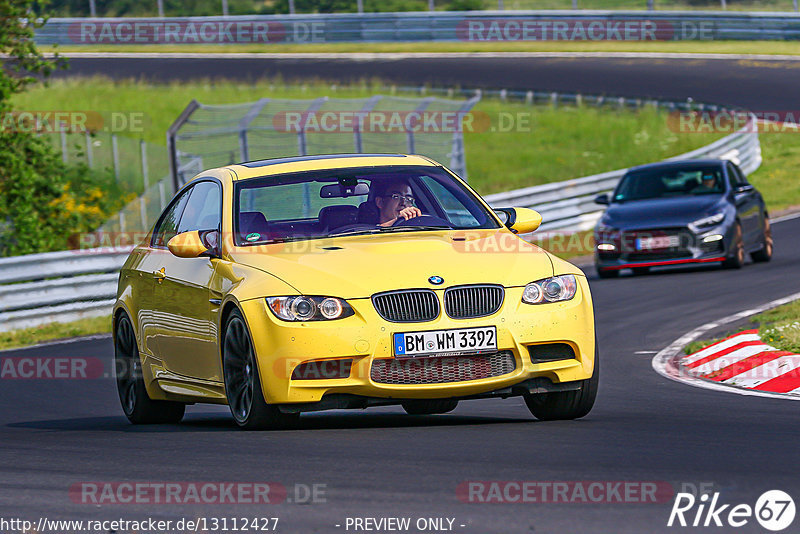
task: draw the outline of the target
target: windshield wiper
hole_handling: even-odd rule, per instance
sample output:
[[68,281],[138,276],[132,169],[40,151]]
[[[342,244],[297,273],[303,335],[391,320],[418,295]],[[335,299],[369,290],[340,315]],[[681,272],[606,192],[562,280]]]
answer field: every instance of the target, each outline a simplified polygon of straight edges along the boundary
[[398,232],[408,230],[450,230],[454,229],[450,226],[436,225],[422,225],[418,226],[412,225],[407,226],[385,227],[379,230],[381,232]]

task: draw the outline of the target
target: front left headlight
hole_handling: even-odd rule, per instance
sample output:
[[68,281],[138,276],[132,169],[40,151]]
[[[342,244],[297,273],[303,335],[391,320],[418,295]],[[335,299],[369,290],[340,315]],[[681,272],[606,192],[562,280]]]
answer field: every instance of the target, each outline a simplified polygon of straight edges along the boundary
[[723,221],[725,217],[725,212],[720,212],[713,215],[699,219],[689,224],[690,228],[696,232],[705,229],[715,226]]
[[316,321],[340,319],[354,315],[352,307],[343,299],[321,296],[284,296],[282,297],[266,297],[267,305],[274,315],[281,320],[294,322],[303,321]]
[[569,300],[573,298],[577,291],[577,282],[574,275],[561,275],[530,283],[525,287],[522,298],[522,301],[528,304],[536,304],[549,303]]

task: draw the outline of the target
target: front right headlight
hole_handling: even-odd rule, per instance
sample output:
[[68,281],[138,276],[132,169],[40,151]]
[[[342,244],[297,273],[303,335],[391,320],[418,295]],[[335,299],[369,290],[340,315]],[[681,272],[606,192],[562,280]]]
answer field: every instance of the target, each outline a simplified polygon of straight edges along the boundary
[[281,320],[294,322],[305,321],[336,320],[354,315],[353,309],[345,300],[333,297],[315,296],[285,296],[283,297],[266,297],[267,305],[275,316]]
[[528,304],[536,304],[549,303],[569,300],[573,298],[577,291],[577,282],[574,275],[561,275],[529,283],[525,288],[523,292],[522,301]]

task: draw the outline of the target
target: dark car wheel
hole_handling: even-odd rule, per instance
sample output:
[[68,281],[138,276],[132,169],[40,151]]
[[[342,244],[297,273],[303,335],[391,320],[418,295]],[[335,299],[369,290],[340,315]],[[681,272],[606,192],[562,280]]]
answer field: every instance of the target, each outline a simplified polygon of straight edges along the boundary
[[619,270],[611,269],[604,269],[598,266],[596,268],[597,273],[600,278],[615,278],[619,276]]
[[179,423],[183,418],[185,411],[185,404],[177,402],[152,400],[148,395],[143,378],[140,358],[133,328],[128,317],[123,314],[117,322],[115,330],[115,370],[119,397],[124,413],[132,424],[158,424]]
[[289,427],[299,419],[299,414],[284,414],[276,406],[267,404],[263,395],[262,386],[249,332],[240,311],[234,310],[226,322],[223,341],[223,371],[226,395],[231,412],[237,424],[246,430],[277,429]]
[[773,239],[771,231],[771,227],[769,219],[765,215],[764,224],[764,231],[762,239],[762,249],[752,253],[751,257],[754,262],[767,262],[771,260],[773,252]]
[[434,400],[411,400],[403,402],[402,406],[408,415],[422,415],[443,414],[453,411],[458,405],[458,400],[452,399],[438,399]]
[[581,381],[580,390],[526,395],[524,400],[530,411],[537,419],[545,421],[552,420],[568,420],[577,419],[585,416],[591,411],[597,395],[599,380],[599,352],[596,345],[593,375],[588,379]]
[[733,242],[731,246],[731,254],[723,263],[723,268],[734,269],[740,269],[743,267],[745,259],[745,252],[741,224],[737,222],[735,228]]

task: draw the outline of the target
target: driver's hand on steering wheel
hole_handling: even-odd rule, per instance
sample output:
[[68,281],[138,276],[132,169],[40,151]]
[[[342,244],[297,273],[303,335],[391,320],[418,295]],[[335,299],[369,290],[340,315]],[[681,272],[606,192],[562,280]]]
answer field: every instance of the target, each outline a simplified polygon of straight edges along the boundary
[[394,219],[381,224],[380,226],[384,226],[387,227],[391,226],[401,219],[408,220],[422,215],[421,210],[416,207],[411,206],[403,208],[399,213],[399,216]]

